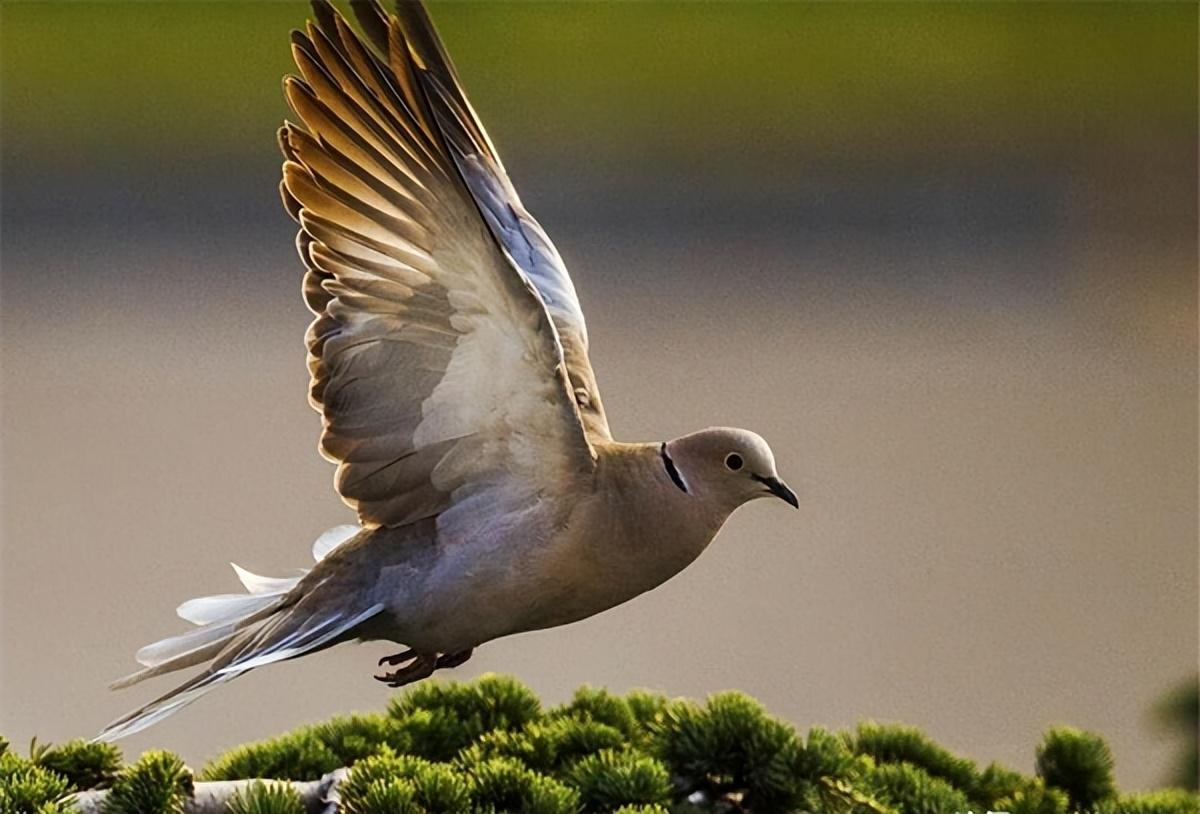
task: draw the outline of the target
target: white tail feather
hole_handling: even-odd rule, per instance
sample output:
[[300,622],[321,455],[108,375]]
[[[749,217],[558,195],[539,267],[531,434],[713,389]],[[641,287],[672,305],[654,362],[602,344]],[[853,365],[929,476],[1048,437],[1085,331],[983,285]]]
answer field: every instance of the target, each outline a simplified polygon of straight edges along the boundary
[[176,611],[181,618],[196,625],[203,626],[230,622],[246,617],[268,605],[284,592],[272,594],[228,594],[194,598],[180,605]]
[[250,572],[234,563],[230,563],[241,582],[248,592],[252,594],[265,594],[278,595],[287,592],[297,583],[300,577],[275,578],[262,576]]
[[315,561],[319,562],[325,558],[330,552],[362,531],[362,527],[355,525],[339,525],[328,530],[321,534],[313,544],[312,555]]
[[235,660],[227,666],[219,670],[217,674],[240,673],[318,649],[332,641],[342,634],[374,616],[383,610],[384,604],[376,604],[361,613],[351,618],[344,620],[334,617],[323,620],[310,627],[305,627],[282,639],[263,651],[253,654],[252,658]]
[[[287,594],[299,584],[304,575],[285,578],[263,577],[231,564],[248,593],[205,596],[186,601],[177,608],[178,615],[199,628],[142,647],[135,655],[144,668],[112,684],[114,688],[129,686],[148,678],[216,659],[216,665],[161,698],[111,723],[96,740],[113,741],[144,729],[197,699],[211,688],[249,670],[328,646],[363,622],[379,613],[385,607],[380,603],[352,616],[335,611],[324,617],[293,618],[296,627],[289,625]],[[327,530],[313,544],[313,555],[318,563],[332,551],[364,530],[360,526],[346,525]]]
[[235,678],[237,674],[206,674],[181,688],[175,694],[165,697],[142,709],[121,718],[108,725],[92,742],[112,742],[145,729],[165,718],[194,701],[219,684]]
[[234,631],[234,622],[217,625],[208,625],[186,633],[154,642],[139,649],[134,657],[138,662],[147,667],[154,667],[227,637]]

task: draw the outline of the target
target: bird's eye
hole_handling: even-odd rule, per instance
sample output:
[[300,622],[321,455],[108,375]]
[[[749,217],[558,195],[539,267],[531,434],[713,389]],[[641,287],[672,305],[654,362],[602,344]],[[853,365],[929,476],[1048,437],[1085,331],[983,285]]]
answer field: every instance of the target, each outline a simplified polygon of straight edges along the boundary
[[727,468],[732,471],[738,471],[743,467],[744,462],[741,456],[736,453],[731,453],[726,456],[724,463]]

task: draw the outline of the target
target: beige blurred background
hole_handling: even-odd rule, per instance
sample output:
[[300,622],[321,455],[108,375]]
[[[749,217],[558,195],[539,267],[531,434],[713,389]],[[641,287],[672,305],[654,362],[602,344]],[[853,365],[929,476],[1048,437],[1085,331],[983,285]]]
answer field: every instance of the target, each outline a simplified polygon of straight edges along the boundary
[[[567,258],[589,319],[594,363],[616,435],[658,440],[714,423],[754,427],[770,440],[802,509],[759,503],[738,511],[714,546],[682,576],[630,604],[577,625],[490,643],[454,676],[512,672],[553,703],[582,683],[692,695],[741,688],[796,725],[850,726],[867,717],[918,724],[955,751],[1029,770],[1041,731],[1057,722],[1098,730],[1111,740],[1124,788],[1156,786],[1173,754],[1147,715],[1155,698],[1197,670],[1196,7],[1170,4],[1014,5],[451,4],[433,7],[468,87],[525,199]],[[315,454],[318,417],[306,406],[300,268],[276,196],[279,77],[287,68],[287,30],[305,19],[299,4],[8,4],[1,10],[0,539],[0,731],[16,742],[83,736],[168,687],[167,681],[112,695],[104,685],[133,668],[136,647],[184,628],[171,611],[184,598],[236,589],[228,561],[271,575],[305,565],[313,538],[352,517],[331,491],[331,468]],[[383,708],[388,691],[369,677],[385,645],[347,646],[247,676],[125,744],[129,752],[162,745],[197,763],[222,749],[339,712]]]

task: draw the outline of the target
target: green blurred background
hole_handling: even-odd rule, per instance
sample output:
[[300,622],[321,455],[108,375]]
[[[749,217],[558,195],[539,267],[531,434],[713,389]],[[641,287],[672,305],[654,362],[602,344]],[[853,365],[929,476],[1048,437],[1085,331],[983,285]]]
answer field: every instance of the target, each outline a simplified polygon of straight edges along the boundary
[[[919,724],[956,750],[1029,768],[1028,746],[1046,724],[1063,721],[1103,731],[1113,741],[1122,785],[1156,785],[1172,757],[1146,713],[1155,698],[1197,667],[1197,6],[1171,3],[918,4],[640,3],[435,3],[432,11],[477,108],[521,191],[568,261],[590,320],[595,364],[618,436],[658,439],[717,422],[760,429],[803,496],[800,517],[756,506],[737,515],[717,545],[681,578],[626,607],[579,625],[491,644],[461,671],[512,671],[553,700],[583,681],[696,694],[731,686],[750,691],[797,724],[845,725],[865,715]],[[314,449],[318,420],[306,409],[298,264],[278,201],[274,130],[286,113],[279,78],[291,69],[286,34],[307,17],[300,3],[6,3],[0,7],[0,274],[3,652],[0,729],[12,738],[86,735],[149,693],[108,696],[102,685],[131,666],[135,647],[174,630],[169,608],[190,595],[232,589],[226,559],[269,573],[303,565],[310,539],[345,518]],[[249,677],[132,743],[173,747],[192,758],[339,710],[380,707],[384,695],[366,675],[376,653],[347,648]]]

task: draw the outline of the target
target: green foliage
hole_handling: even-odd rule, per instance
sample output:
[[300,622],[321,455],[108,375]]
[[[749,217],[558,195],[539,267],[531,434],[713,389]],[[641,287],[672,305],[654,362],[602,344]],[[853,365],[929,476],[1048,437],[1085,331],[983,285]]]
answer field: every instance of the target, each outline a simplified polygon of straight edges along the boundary
[[231,799],[227,805],[228,814],[306,814],[299,795],[290,785],[282,783],[254,782],[246,788],[238,791]]
[[504,759],[488,759],[476,765],[471,769],[474,810],[483,814],[510,812],[514,814],[576,814],[580,807],[580,795],[577,791],[547,776],[536,773],[514,760]]
[[74,789],[85,790],[109,786],[122,767],[122,755],[119,749],[111,744],[76,739],[56,747],[47,747],[40,750],[30,750],[33,762],[66,778]]
[[215,759],[202,770],[200,779],[208,781],[253,778],[271,778],[285,780],[315,780],[341,766],[336,755],[306,728],[265,741],[240,746]]
[[644,730],[651,728],[653,724],[661,720],[669,701],[665,695],[644,690],[634,690],[626,696],[625,700],[638,725]]
[[541,713],[540,702],[528,688],[511,678],[487,674],[472,684],[431,681],[424,682],[392,701],[388,712],[398,723],[400,730],[408,739],[408,752],[433,760],[448,760],[486,732],[497,730],[515,730],[538,718]]
[[642,755],[608,749],[584,758],[577,762],[568,773],[569,782],[579,791],[585,812],[606,812],[625,805],[669,805],[672,789],[666,768],[657,760]]
[[621,733],[626,739],[635,740],[642,734],[643,730],[628,701],[612,694],[606,690],[587,687],[583,687],[577,690],[571,702],[549,712],[548,717],[554,718],[563,717],[575,720],[605,724]]
[[805,810],[818,811],[824,814],[897,814],[892,808],[876,799],[872,795],[843,779],[824,776],[807,792]]
[[1172,785],[1194,790],[1200,788],[1200,678],[1193,676],[1166,694],[1158,703],[1154,711],[1157,721],[1161,728],[1178,736],[1182,747],[1168,781]]
[[124,769],[115,779],[104,805],[104,814],[182,814],[185,800],[191,795],[193,784],[191,773],[177,756],[163,751],[150,751],[143,754],[138,762]]
[[808,734],[807,742],[799,753],[795,767],[798,774],[804,779],[814,782],[822,777],[849,778],[858,773],[862,765],[856,758],[845,738],[836,735],[821,727],[813,727]]
[[605,749],[625,748],[626,739],[619,731],[607,725],[593,721],[580,721],[567,718],[557,718],[544,721],[536,721],[517,731],[501,730],[484,734],[477,742],[460,753],[458,759],[460,763],[467,765],[492,757],[516,758],[529,768],[546,773],[556,774],[577,760]]
[[408,739],[396,721],[384,714],[339,716],[324,723],[302,727],[283,736],[236,748],[213,761],[202,771],[203,780],[229,780],[262,777],[300,781],[315,780],[340,767],[346,767],[385,748],[401,751],[407,751]]
[[995,800],[991,807],[1014,814],[1067,814],[1069,806],[1067,794],[1060,789],[1046,786],[1042,780],[1034,779],[1013,790],[1008,794]]
[[63,799],[70,793],[70,784],[61,775],[25,760],[6,749],[0,755],[0,814],[57,814],[70,810]]
[[1096,814],[1200,814],[1200,796],[1183,789],[1169,789],[1160,791],[1125,796],[1108,800],[1097,806]]
[[1115,793],[1113,777],[1114,761],[1108,745],[1100,736],[1069,727],[1058,727],[1048,731],[1036,753],[1037,772],[1047,785],[1063,790],[1067,794],[1071,806],[1078,810],[1091,810],[1099,803],[1113,797]]
[[[802,741],[791,727],[767,715],[758,703],[740,693],[720,693],[700,703],[639,691],[622,698],[602,689],[582,688],[568,704],[543,711],[531,691],[511,679],[489,676],[472,683],[424,683],[395,697],[387,714],[343,716],[255,744],[244,745],[214,760],[204,771],[204,779],[314,780],[343,766],[351,769],[338,791],[343,814],[733,814],[939,814],[958,811],[999,811],[1021,814],[1200,814],[1200,795],[1180,789],[1121,797],[1112,786],[1112,754],[1098,736],[1066,728],[1051,729],[1037,750],[1037,778],[994,763],[980,770],[911,727],[862,723],[854,732],[833,732],[814,726]],[[153,751],[121,770],[119,752],[110,746],[74,741],[55,747],[33,744],[28,759],[16,754],[0,737],[0,814],[67,814],[71,792],[110,784],[104,807],[106,814],[180,814],[192,789],[190,774],[176,756]],[[300,799],[290,785],[253,782],[228,803],[229,814],[302,814]]]
[[958,789],[973,790],[978,786],[979,779],[975,764],[969,760],[957,757],[944,748],[935,743],[926,735],[914,727],[896,724],[882,724],[868,721],[859,724],[854,742],[854,748],[857,753],[871,756],[879,764],[905,762],[922,769],[930,776],[944,780]]
[[972,808],[970,801],[964,793],[942,778],[933,776],[922,768],[907,762],[881,764],[866,776],[866,787],[876,799],[904,814],[946,814],[950,812],[966,812]]
[[342,810],[350,814],[390,814],[394,812],[418,812],[422,814],[451,814],[469,810],[472,788],[465,776],[445,764],[438,764],[413,756],[386,753],[365,759],[356,765],[339,791]]
[[790,810],[801,800],[803,790],[794,770],[800,755],[800,747],[793,729],[766,715],[757,702],[740,693],[726,692],[711,697],[705,707],[685,700],[668,704],[655,726],[657,751],[688,793],[700,792],[710,800],[733,799],[750,810],[767,812]]

